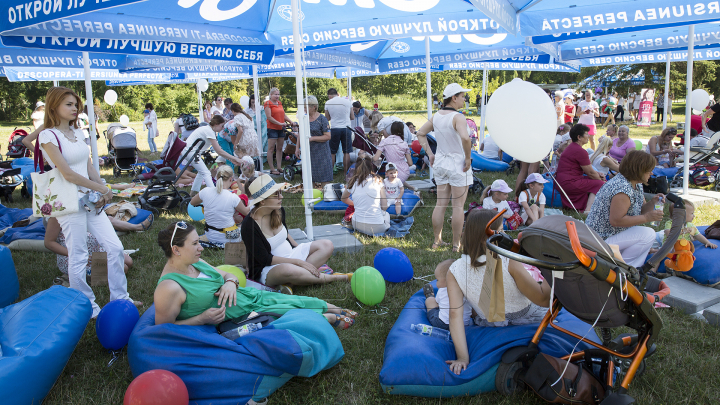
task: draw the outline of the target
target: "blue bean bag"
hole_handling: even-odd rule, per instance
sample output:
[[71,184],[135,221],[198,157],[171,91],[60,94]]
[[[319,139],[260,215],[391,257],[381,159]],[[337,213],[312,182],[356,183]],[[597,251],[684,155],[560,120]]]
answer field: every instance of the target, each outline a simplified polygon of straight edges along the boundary
[[137,209],[137,215],[128,220],[127,222],[133,224],[139,224],[146,220],[152,213],[152,212],[147,210],[141,209]]
[[544,188],[543,193],[546,199],[546,207],[562,208],[561,193],[560,189],[555,190],[555,184],[552,178],[548,172],[542,176],[549,182],[544,184]]
[[0,268],[0,308],[4,308],[16,301],[19,295],[19,283],[16,271],[10,250],[4,246],[0,246],[0,263],[4,263]]
[[16,208],[9,208],[1,204],[0,205],[0,229],[4,229],[12,226],[16,222],[27,218],[32,215],[33,211],[31,208],[20,209]]
[[[410,329],[411,324],[429,324],[426,314],[424,294],[421,290],[412,296],[400,314],[389,334],[386,341],[383,364],[379,377],[383,391],[388,394],[440,398],[474,395],[495,390],[495,374],[502,355],[507,350],[516,346],[527,346],[539,325],[508,326],[499,328],[470,326],[465,328],[470,356],[470,365],[458,376],[450,371],[445,361],[456,358],[453,343],[438,338],[420,335]],[[560,357],[571,352],[577,340],[548,326],[539,344],[541,352]],[[587,338],[600,342],[590,325],[585,323],[563,310],[557,318],[560,326],[583,336],[590,330]],[[589,345],[579,344],[577,350],[585,350]]]
[[0,393],[4,394],[2,403],[15,404],[40,404],[52,387],[68,361],[81,337],[92,314],[91,304],[85,295],[76,290],[59,286],[54,286],[16,304],[0,309],[0,346],[2,350],[0,357]]
[[338,213],[344,213],[348,206],[348,205],[343,202],[338,200],[336,201],[324,201],[324,200],[317,203],[312,206],[313,211],[319,212]]
[[193,326],[169,324],[155,325],[155,308],[153,304],[142,316],[132,332],[128,346],[128,360],[134,376],[153,369],[164,369],[177,374],[187,386],[191,404],[228,405],[245,404],[251,399],[259,401],[271,394],[294,376],[310,377],[321,371],[332,367],[342,359],[344,352],[336,333],[324,317],[310,310],[302,309],[290,311],[267,327],[233,341],[229,340],[218,334],[213,325]]
[[[406,216],[410,216],[415,209],[421,202],[420,196],[415,195],[413,191],[406,190],[403,195],[402,199],[403,203],[401,207],[401,211],[400,215]],[[396,215],[395,205],[393,204],[387,208],[387,212],[391,215]]]
[[[682,274],[693,278],[697,283],[705,285],[714,285],[720,282],[720,248],[716,249],[711,249],[706,247],[698,241],[693,241],[695,249],[694,255],[695,261],[691,270]],[[663,260],[660,265],[657,272],[662,273],[666,273],[665,260]],[[697,228],[700,233],[704,235],[704,232],[707,226],[698,226]],[[716,245],[720,245],[720,240],[711,239],[707,238]],[[652,256],[649,254],[648,259]]]
[[475,150],[471,151],[472,167],[474,169],[486,171],[492,171],[501,172],[507,170],[509,166],[506,162],[499,160],[494,160],[486,158],[481,155]]
[[502,161],[507,163],[511,163],[514,159],[513,157],[508,154],[504,152],[503,151]]

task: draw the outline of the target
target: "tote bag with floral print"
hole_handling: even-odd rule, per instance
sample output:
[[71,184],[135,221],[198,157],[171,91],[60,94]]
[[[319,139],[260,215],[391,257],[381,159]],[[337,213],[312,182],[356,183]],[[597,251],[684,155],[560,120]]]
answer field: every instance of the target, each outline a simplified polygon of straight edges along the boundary
[[[66,180],[57,168],[44,173],[44,164],[41,157],[41,152],[38,140],[35,147],[34,161],[36,170],[40,166],[40,172],[35,172],[31,173],[31,177],[33,185],[32,193],[33,199],[32,203],[33,215],[37,217],[58,217],[71,214],[77,212],[79,208],[78,189],[77,185]],[[57,134],[53,133],[57,140]],[[59,146],[61,153],[62,148]],[[59,138],[58,145],[60,145]]]

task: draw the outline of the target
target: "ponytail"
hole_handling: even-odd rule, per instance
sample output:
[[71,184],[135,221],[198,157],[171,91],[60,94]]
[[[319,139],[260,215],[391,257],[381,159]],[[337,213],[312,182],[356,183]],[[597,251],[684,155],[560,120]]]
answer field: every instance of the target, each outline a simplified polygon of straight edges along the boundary
[[232,168],[228,165],[222,165],[217,169],[216,176],[217,176],[216,183],[216,190],[218,194],[221,194],[224,188],[224,180],[230,180],[233,176],[233,172]]

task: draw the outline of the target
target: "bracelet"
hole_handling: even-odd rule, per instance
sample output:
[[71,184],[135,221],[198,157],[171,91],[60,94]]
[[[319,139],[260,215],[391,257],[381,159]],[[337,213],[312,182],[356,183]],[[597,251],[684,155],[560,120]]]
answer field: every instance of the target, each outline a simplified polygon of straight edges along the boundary
[[108,193],[112,193],[112,189],[108,187],[108,191],[102,194],[104,196],[108,194]]
[[239,288],[239,280],[232,279],[229,279],[225,280],[225,283],[230,282],[234,283],[236,285],[236,289]]

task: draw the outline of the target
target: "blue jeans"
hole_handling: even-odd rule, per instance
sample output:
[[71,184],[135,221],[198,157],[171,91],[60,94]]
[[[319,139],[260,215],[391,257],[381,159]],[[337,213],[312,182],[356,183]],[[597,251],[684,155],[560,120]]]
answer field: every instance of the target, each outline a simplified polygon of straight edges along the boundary
[[157,147],[155,143],[154,138],[151,134],[152,133],[148,132],[148,143],[151,154],[157,152]]

